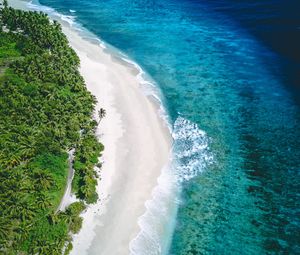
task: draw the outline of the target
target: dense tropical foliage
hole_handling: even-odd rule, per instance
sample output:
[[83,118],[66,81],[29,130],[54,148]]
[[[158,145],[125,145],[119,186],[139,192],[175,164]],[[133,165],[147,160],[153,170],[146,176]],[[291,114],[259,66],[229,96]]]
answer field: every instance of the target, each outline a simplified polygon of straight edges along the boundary
[[[87,90],[78,69],[79,65],[79,59],[73,49],[69,47],[66,36],[62,32],[60,24],[54,21],[50,21],[46,14],[34,12],[26,12],[8,7],[5,0],[0,12],[0,254],[56,254],[67,253],[71,248],[70,231],[74,233],[79,231],[82,220],[79,215],[85,207],[85,202],[92,203],[97,200],[96,187],[97,182],[94,166],[98,164],[98,158],[104,147],[97,141],[95,135],[96,123],[92,118],[95,103],[95,99]],[[56,212],[65,190],[68,172],[68,156],[67,151],[75,147],[75,158],[74,162],[75,176],[73,183],[73,190],[81,201],[72,204],[63,212]]]

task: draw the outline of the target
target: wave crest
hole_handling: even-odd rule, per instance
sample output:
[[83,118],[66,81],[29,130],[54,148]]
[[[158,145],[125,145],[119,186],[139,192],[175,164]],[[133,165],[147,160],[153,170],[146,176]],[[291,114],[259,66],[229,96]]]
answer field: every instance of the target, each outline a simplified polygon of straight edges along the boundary
[[205,170],[207,166],[213,163],[213,155],[209,147],[211,140],[207,135],[205,131],[199,129],[198,125],[180,116],[179,116],[174,123],[174,127],[172,135],[174,139],[173,155],[176,162],[176,166],[174,170],[176,175],[179,182],[187,181],[191,179],[199,174]]

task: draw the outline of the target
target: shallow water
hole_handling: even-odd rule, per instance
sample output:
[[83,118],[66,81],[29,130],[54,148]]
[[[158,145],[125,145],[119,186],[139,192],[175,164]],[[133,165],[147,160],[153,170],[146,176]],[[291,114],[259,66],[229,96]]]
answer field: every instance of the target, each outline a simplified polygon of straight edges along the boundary
[[[292,10],[299,8],[297,3],[276,1],[255,2],[251,1],[212,1],[167,0],[163,1],[151,0],[134,1],[130,0],[64,0],[40,0],[42,4],[50,6],[69,17],[70,23],[74,20],[133,59],[152,77],[161,92],[161,99],[168,113],[168,118],[175,138],[173,163],[168,172],[173,184],[169,190],[176,188],[180,195],[164,205],[171,207],[176,206],[176,210],[170,210],[170,214],[177,212],[174,223],[176,231],[158,231],[147,227],[147,220],[166,223],[168,217],[162,220],[161,215],[157,214],[150,219],[145,216],[141,221],[147,233],[134,244],[135,254],[272,254],[300,254],[300,179],[299,175],[300,163],[300,111],[296,84],[298,80],[294,70],[299,70],[299,60],[295,43],[286,44],[277,38],[283,36],[296,43],[299,38],[299,20]],[[273,32],[262,33],[266,29]],[[155,209],[148,204],[150,211]],[[289,20],[286,13],[291,15]]]

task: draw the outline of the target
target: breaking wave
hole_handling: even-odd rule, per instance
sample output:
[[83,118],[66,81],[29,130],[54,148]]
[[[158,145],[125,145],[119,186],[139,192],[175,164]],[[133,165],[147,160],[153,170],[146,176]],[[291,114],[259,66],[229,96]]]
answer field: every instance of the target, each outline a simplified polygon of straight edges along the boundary
[[168,165],[163,170],[161,175],[158,179],[158,184],[154,189],[152,193],[152,199],[145,202],[146,211],[139,219],[138,223],[140,227],[140,231],[136,237],[130,242],[130,249],[131,255],[159,255],[167,253],[171,240],[172,233],[176,224],[175,220],[178,206],[180,202],[180,196],[181,186],[183,182],[188,181],[205,170],[207,166],[213,163],[214,159],[213,155],[209,147],[211,140],[203,130],[199,129],[198,125],[180,116],[174,122],[172,134],[174,141],[172,152],[172,156]]

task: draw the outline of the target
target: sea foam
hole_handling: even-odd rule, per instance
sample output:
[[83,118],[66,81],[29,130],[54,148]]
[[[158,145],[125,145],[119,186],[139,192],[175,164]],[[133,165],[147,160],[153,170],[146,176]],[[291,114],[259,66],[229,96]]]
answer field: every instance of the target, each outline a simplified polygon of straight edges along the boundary
[[[64,15],[59,13],[54,9],[50,7],[45,6],[35,2],[36,1],[29,1],[27,5],[29,9],[36,11],[41,11],[48,14],[51,18],[58,19],[68,23],[71,27],[74,26],[76,18],[76,16],[72,15]],[[71,13],[74,13],[75,11],[70,10]]]
[[198,127],[198,125],[180,116],[175,121],[172,135],[174,139],[174,144],[173,151],[174,159],[177,164],[176,168],[175,173],[179,182],[187,181],[196,176],[200,173],[205,170],[207,166],[213,163],[214,158],[212,153],[209,147],[211,140],[206,133]]
[[168,252],[171,241],[171,237],[176,224],[175,220],[178,207],[180,203],[180,195],[182,183],[188,181],[199,174],[207,168],[207,166],[213,163],[214,159],[209,147],[210,139],[204,131],[199,129],[198,125],[180,116],[179,116],[173,125],[172,134],[174,141],[172,152],[169,164],[163,170],[161,175],[158,179],[158,184],[154,189],[152,193],[152,199],[145,202],[146,211],[139,219],[138,223],[140,228],[140,233],[130,242],[130,251],[132,255],[160,255]]

